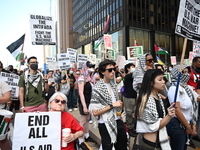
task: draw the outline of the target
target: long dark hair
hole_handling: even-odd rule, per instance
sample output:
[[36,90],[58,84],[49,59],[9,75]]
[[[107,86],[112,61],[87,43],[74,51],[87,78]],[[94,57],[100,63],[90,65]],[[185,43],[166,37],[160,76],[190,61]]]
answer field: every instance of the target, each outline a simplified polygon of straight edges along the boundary
[[136,118],[142,115],[143,112],[149,97],[153,89],[154,81],[155,83],[155,78],[159,75],[163,75],[164,73],[159,69],[150,69],[146,71],[144,75],[141,87],[139,91],[139,95],[136,103],[136,111],[135,116]]

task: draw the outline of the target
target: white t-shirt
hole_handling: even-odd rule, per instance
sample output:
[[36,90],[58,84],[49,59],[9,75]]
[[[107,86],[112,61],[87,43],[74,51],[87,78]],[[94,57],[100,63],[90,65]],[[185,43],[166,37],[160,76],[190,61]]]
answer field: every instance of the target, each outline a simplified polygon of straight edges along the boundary
[[[178,90],[176,102],[180,102],[180,109],[184,116],[188,122],[192,120],[191,112],[192,110],[192,103],[190,98],[185,90],[182,86],[181,87],[180,85]],[[174,102],[174,98],[175,94],[176,86],[171,86],[169,89],[168,94],[168,98],[170,103]]]
[[[2,97],[4,93],[8,92],[9,90],[10,92],[10,88],[6,82],[2,81],[0,81],[0,97]],[[1,103],[1,100],[0,103],[0,109],[6,108],[4,107],[8,104],[4,103]]]
[[[110,83],[105,83],[105,84],[107,88],[109,94],[110,92],[112,99],[112,103],[116,102],[115,95],[114,94]],[[116,109],[114,108],[113,107],[114,110],[115,120],[117,120],[121,117],[117,117],[116,113]],[[104,121],[101,115],[100,118],[98,121],[98,123],[104,123]]]

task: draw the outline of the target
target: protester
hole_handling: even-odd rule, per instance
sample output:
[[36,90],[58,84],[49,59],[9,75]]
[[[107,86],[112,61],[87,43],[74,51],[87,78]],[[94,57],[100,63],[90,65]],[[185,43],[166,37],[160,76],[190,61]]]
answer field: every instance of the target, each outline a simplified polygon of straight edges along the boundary
[[61,73],[59,69],[58,69],[54,71],[53,75],[55,78],[55,80],[57,84],[57,91],[60,91],[61,87],[62,74]]
[[88,61],[83,64],[82,73],[83,74],[79,77],[78,81],[78,85],[79,97],[80,95],[78,102],[79,106],[80,118],[80,125],[83,127],[84,131],[84,137],[80,138],[79,137],[79,142],[80,146],[84,146],[85,141],[92,141],[91,137],[89,135],[89,123],[90,115],[88,109],[90,103],[92,91],[92,86],[93,86],[91,82],[92,78],[91,73],[95,71],[94,70],[93,67],[95,66]]
[[67,147],[61,147],[61,150],[75,150],[74,145],[76,139],[84,135],[83,129],[79,124],[75,118],[69,113],[65,111],[66,104],[67,102],[67,98],[64,94],[60,92],[57,92],[53,94],[49,100],[49,111],[51,112],[56,111],[60,111],[61,113],[61,129],[68,128],[72,129],[70,134],[66,136],[62,136],[63,139],[66,143],[67,141]]
[[[170,142],[172,150],[184,150],[188,149],[186,143],[188,139],[188,135],[195,135],[196,133],[196,124],[198,112],[197,111],[197,99],[198,95],[194,92],[192,87],[187,84],[188,81],[190,77],[190,67],[185,65],[182,66],[183,70],[181,73],[180,82],[178,89],[178,91],[176,101],[176,110],[175,115],[176,115],[170,122],[167,126],[169,137],[170,135]],[[173,68],[171,72],[172,80],[172,85],[169,90],[168,95],[168,96],[170,103],[173,103],[175,94],[178,77],[180,65],[178,65]]]
[[98,125],[99,131],[101,138],[102,146],[103,150],[111,150],[114,148],[117,150],[126,150],[127,148],[127,138],[125,128],[121,119],[120,118],[119,114],[121,113],[121,109],[123,105],[122,101],[118,99],[117,91],[116,86],[113,80],[115,75],[115,62],[111,60],[103,60],[99,65],[99,74],[101,79],[97,82],[92,92],[92,98],[90,106],[90,110],[94,116],[98,117]]
[[134,115],[136,103],[137,93],[133,88],[132,85],[134,76],[133,76],[135,69],[135,65],[133,63],[129,63],[125,65],[125,71],[126,75],[124,79],[124,87],[123,100],[125,109],[126,117],[126,124],[129,130],[129,135],[131,136],[135,136],[136,131],[135,133],[134,122],[135,122]]
[[135,69],[135,74],[133,82],[133,89],[138,93],[139,93],[139,89],[140,89],[144,74],[148,69],[153,69],[154,67],[154,61],[153,56],[147,53],[143,55],[139,58],[138,66],[136,70]]
[[3,68],[3,64],[0,60],[0,72],[4,72],[9,73],[9,71],[8,71]]
[[[0,81],[0,110],[6,110],[7,108],[7,102],[9,102],[11,98],[11,91],[9,87],[4,81]],[[7,133],[5,134],[1,134],[0,137],[0,149],[3,150],[10,150],[9,142],[7,137]]]
[[[48,92],[49,88],[48,83],[48,79],[46,75],[43,77],[42,73],[37,70],[38,69],[38,65],[37,58],[33,56],[29,58],[27,62],[28,63],[28,67],[29,69],[24,72],[20,77],[19,84],[18,82],[19,90],[19,98],[22,112],[29,112],[42,111],[46,111],[46,102],[43,95],[44,91],[47,92]],[[44,78],[44,83],[43,81]]]
[[159,92],[163,90],[165,86],[164,76],[162,71],[160,70],[154,69],[150,69],[145,72],[144,76],[139,93],[139,95],[136,106],[136,112],[137,122],[136,131],[143,134],[141,145],[146,148],[154,150],[155,148],[165,150],[169,150],[171,149],[169,144],[168,137],[166,130],[166,126],[168,122],[172,119],[175,113],[175,108],[172,106],[175,104],[171,103],[173,104],[167,109],[168,113],[166,116],[166,114],[163,102],[160,96]]
[[47,75],[48,81],[49,89],[45,96],[45,99],[48,101],[51,96],[55,93],[57,84],[56,81],[56,79],[53,75],[53,71],[50,70],[50,72],[49,70]]

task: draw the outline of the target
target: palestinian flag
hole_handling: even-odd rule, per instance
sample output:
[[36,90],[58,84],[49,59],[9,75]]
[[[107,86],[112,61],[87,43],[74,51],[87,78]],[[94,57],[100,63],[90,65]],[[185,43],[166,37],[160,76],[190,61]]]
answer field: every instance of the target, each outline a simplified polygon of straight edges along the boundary
[[110,30],[111,23],[110,16],[111,15],[108,15],[107,20],[104,26],[103,31],[102,33],[105,34],[107,34]]
[[160,47],[155,44],[154,45],[154,46],[156,54],[168,54],[169,55],[168,51],[163,48]]
[[102,37],[100,37],[96,43],[93,49],[98,49],[99,45],[103,42],[104,42],[104,38]]
[[25,38],[25,34],[23,35],[16,41],[11,44],[7,47],[8,50],[17,61],[21,61],[20,57],[21,58],[25,56],[23,54],[25,53],[21,53],[19,52],[23,51],[24,42]]

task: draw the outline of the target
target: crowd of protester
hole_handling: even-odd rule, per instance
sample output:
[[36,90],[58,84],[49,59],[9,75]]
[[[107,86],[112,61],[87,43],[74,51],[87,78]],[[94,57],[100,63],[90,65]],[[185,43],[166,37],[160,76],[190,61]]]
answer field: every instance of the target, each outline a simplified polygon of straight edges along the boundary
[[[105,150],[124,150],[128,149],[132,150],[133,145],[130,142],[131,137],[136,138],[139,145],[147,149],[178,150],[186,150],[188,145],[193,146],[192,138],[198,137],[199,114],[200,88],[200,57],[194,57],[191,66],[181,65],[182,69],[179,73],[180,65],[172,66],[165,66],[155,63],[152,55],[147,53],[139,58],[137,62],[126,63],[122,69],[112,60],[103,60],[97,67],[89,61],[85,62],[81,69],[75,68],[71,68],[67,70],[48,70],[45,76],[42,71],[38,69],[38,61],[36,57],[31,57],[27,60],[28,68],[22,71],[16,69],[10,64],[6,70],[0,61],[0,72],[4,72],[19,75],[19,95],[17,99],[11,98],[11,90],[5,82],[0,81],[0,110],[5,109],[17,113],[34,112],[61,111],[62,128],[67,127],[71,128],[73,132],[68,136],[63,138],[66,142],[70,143],[68,147],[61,147],[62,150],[73,150],[75,141],[82,150],[88,150],[88,141],[94,142],[89,133],[89,122],[94,124],[98,128],[101,138],[101,144],[100,149]],[[7,134],[0,136],[0,150],[9,150],[9,143]],[[78,111],[80,115],[79,123],[70,113],[74,111]],[[175,101],[177,83],[179,83],[176,101]],[[181,74],[180,82],[178,82],[178,74]]]

